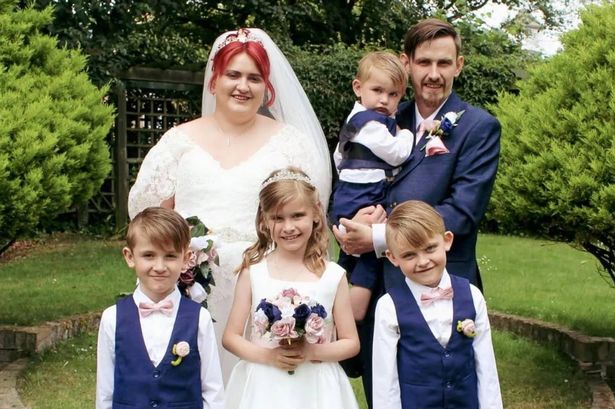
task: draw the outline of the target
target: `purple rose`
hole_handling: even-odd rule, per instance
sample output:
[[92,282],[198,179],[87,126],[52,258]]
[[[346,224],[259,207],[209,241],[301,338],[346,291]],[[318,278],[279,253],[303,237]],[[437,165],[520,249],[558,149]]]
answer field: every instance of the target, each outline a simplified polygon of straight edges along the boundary
[[316,314],[323,319],[324,319],[327,317],[327,313],[324,307],[320,304],[316,304],[315,306],[311,307],[311,312],[315,314]]
[[454,124],[447,118],[445,117],[442,121],[440,125],[440,129],[446,134],[447,134],[454,128]]
[[296,326],[300,328],[304,327],[306,321],[308,317],[311,313],[311,311],[310,307],[305,304],[301,304],[295,308],[294,311],[293,317],[295,318],[296,322]]
[[269,302],[265,299],[262,299],[256,309],[258,311],[259,309],[263,311],[270,323],[280,320],[282,316],[281,312],[278,307]]

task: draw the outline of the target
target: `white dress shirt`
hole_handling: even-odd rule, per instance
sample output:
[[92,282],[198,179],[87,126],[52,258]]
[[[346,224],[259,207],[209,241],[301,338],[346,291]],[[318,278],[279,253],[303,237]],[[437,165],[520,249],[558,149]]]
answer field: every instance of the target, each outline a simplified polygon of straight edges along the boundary
[[[400,337],[398,322],[394,303],[390,295],[386,294],[379,299],[376,307],[375,316],[372,363],[373,379],[373,409],[401,409],[401,401],[397,362],[397,348]],[[475,286],[471,285],[471,293],[476,314],[475,323],[477,333],[472,343],[475,356],[475,363],[478,382],[478,389],[479,409],[498,409],[503,407],[495,358],[491,338],[491,334],[485,300],[480,291]],[[430,329],[434,336],[442,346],[446,346],[451,336],[453,315],[453,300],[438,300],[426,306],[421,305],[420,299],[422,292],[429,292],[431,288],[418,284],[406,278],[406,283],[410,289]],[[438,287],[447,288],[451,286],[450,276],[445,270]]]
[[[203,405],[203,409],[224,409],[224,391],[215,336],[211,316],[206,309],[200,308],[197,342],[201,360],[201,385]],[[96,409],[107,409],[112,408],[114,380],[115,350],[116,304],[107,308],[102,315],[98,334],[97,361]],[[155,312],[145,317],[139,316],[143,338],[148,354],[154,366],[158,365],[164,356],[171,337],[181,297],[180,291],[176,287],[173,292],[165,298],[173,301],[173,308],[172,315],[168,316],[160,312]],[[137,307],[141,302],[153,302],[141,290],[139,285],[132,296]]]
[[[408,130],[403,129],[398,131],[394,137],[385,125],[377,121],[368,121],[350,141],[361,144],[367,148],[378,157],[392,166],[399,166],[408,158],[412,151],[413,145],[413,134]],[[371,183],[378,182],[386,178],[384,170],[380,169],[342,169],[339,174],[339,179],[343,181],[355,183]],[[359,103],[355,102],[353,109],[347,118],[346,122],[356,114],[367,109]],[[342,158],[338,143],[333,156],[336,168],[338,168]]]

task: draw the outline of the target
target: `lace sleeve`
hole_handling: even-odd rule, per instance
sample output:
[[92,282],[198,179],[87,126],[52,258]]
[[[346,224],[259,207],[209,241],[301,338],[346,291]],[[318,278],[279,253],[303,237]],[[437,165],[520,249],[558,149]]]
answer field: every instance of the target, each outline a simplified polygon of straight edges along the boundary
[[172,197],[175,193],[177,167],[181,156],[187,146],[186,136],[177,131],[177,128],[173,128],[164,134],[158,143],[147,153],[139,170],[136,180],[129,193],[128,202],[129,215],[131,219],[137,214],[144,209],[151,206],[159,206],[163,201]]
[[331,189],[331,166],[329,157],[324,155],[306,134],[291,126],[292,151],[289,154],[291,163],[305,171],[312,180],[319,192],[320,199],[325,211],[327,211]]

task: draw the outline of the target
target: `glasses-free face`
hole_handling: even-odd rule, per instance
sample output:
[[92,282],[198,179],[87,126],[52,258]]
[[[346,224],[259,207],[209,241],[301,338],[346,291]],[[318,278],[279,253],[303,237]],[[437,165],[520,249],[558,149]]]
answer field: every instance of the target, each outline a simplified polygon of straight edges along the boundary
[[446,266],[446,253],[451,247],[453,240],[453,233],[448,231],[441,235],[434,235],[428,241],[418,248],[412,246],[407,243],[391,243],[386,253],[387,256],[393,265],[400,268],[404,275],[414,282],[429,287],[436,287],[440,281]]
[[416,101],[419,111],[423,117],[427,117],[437,109],[451,93],[454,80],[461,72],[464,61],[463,56],[458,56],[453,37],[447,36],[424,42],[415,49],[413,57],[402,53],[400,57],[410,75]]
[[178,251],[171,246],[161,247],[151,242],[150,239],[142,234],[138,234],[135,246],[131,249],[126,246],[123,250],[123,254],[126,262],[129,267],[135,270],[142,291],[154,302],[159,302],[173,291],[183,267],[190,257],[190,251],[187,249],[183,251]]
[[304,254],[316,220],[313,208],[307,204],[303,198],[298,197],[290,201],[275,211],[267,215],[267,227],[273,240],[276,245],[276,251],[281,251]]
[[361,103],[365,108],[376,111],[386,116],[392,115],[397,111],[397,107],[404,93],[404,89],[394,82],[384,71],[375,68],[370,71],[368,79],[363,81],[356,79],[352,82],[354,94],[359,98]]
[[225,70],[216,79],[214,87],[214,92],[216,96],[216,109],[221,109],[235,113],[246,113],[255,115],[264,100],[266,85],[265,81],[253,59],[246,53],[240,53],[233,57],[229,62]]

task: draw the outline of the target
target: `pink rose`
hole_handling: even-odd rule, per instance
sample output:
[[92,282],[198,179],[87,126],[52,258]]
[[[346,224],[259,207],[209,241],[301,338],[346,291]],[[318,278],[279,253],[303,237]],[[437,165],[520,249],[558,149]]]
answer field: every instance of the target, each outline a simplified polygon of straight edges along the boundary
[[275,322],[271,325],[271,332],[273,336],[273,339],[278,340],[289,338],[298,338],[298,335],[295,330],[295,319],[291,317],[287,317],[279,320]]
[[444,154],[449,153],[449,151],[443,143],[439,137],[431,137],[426,144],[426,157]]
[[287,298],[293,299],[294,297],[299,295],[297,291],[293,288],[289,288],[282,291],[281,295],[284,297],[289,297]]
[[261,336],[267,331],[267,328],[269,324],[269,321],[266,315],[263,311],[259,309],[255,312],[253,322],[253,328],[256,333]]
[[314,344],[319,344],[325,342],[324,335],[324,319],[312,312],[305,323],[305,337],[308,342]]
[[197,256],[196,252],[192,252],[190,257],[189,260],[187,260],[183,267],[183,269],[182,271],[184,272],[193,268],[197,265]]
[[456,330],[468,337],[472,338],[476,336],[476,329],[474,321],[470,319],[466,319],[462,321],[458,321]]
[[190,347],[188,343],[184,341],[181,341],[173,346],[173,354],[177,355],[182,358],[187,356],[188,355],[190,351]]

